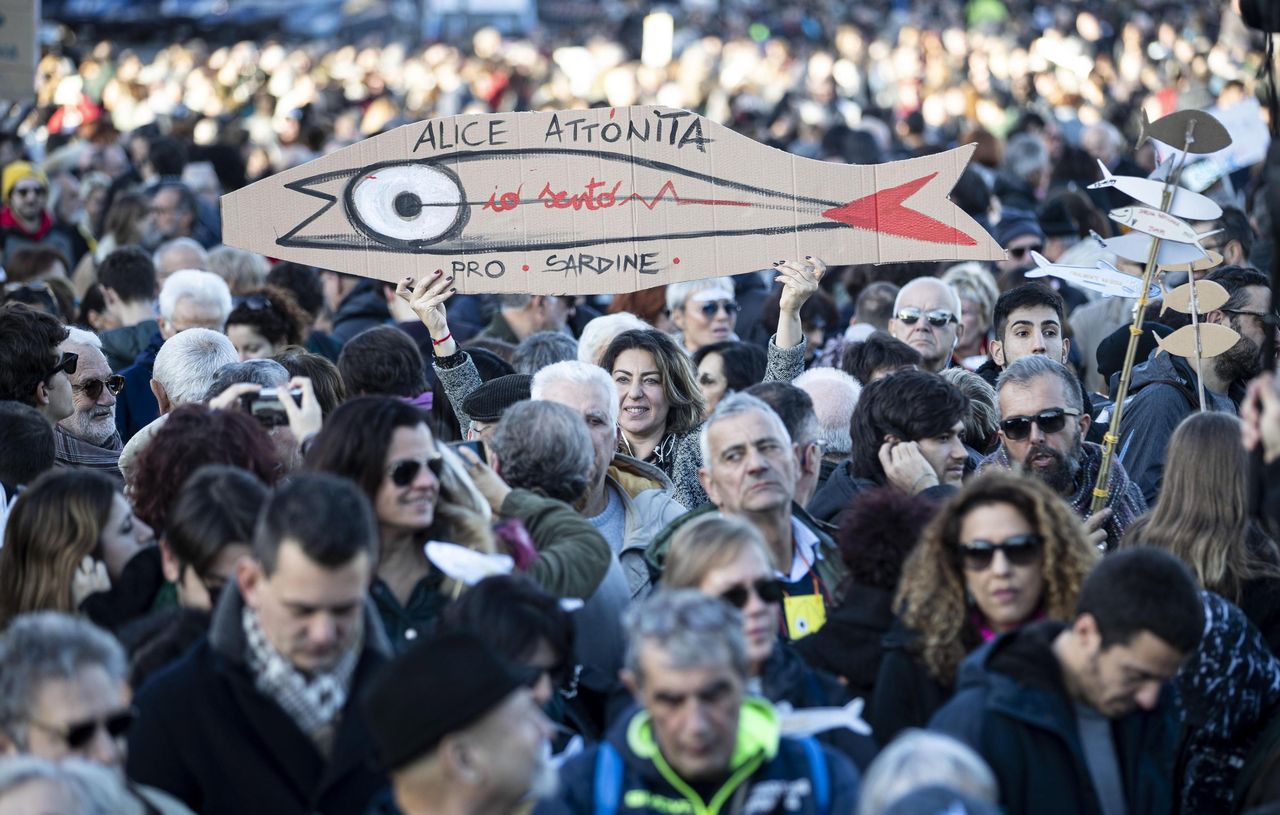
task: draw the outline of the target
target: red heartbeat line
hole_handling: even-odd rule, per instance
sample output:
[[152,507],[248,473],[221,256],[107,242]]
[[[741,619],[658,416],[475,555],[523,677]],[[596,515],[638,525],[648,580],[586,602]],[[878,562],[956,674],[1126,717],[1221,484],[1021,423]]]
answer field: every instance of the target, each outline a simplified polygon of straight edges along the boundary
[[749,202],[715,199],[685,199],[681,198],[675,188],[672,180],[667,180],[656,195],[652,199],[648,200],[634,192],[629,196],[621,201],[619,205],[625,204],[633,200],[637,200],[651,211],[664,199],[669,190],[672,199],[678,206],[689,205],[725,206],[749,207],[753,205]]

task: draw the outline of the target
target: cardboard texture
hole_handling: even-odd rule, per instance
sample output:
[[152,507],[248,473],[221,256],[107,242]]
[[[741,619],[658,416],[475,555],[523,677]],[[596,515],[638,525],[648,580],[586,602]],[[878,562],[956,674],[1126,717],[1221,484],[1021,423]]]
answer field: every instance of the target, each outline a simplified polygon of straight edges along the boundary
[[1196,333],[1199,329],[1201,344],[1200,358],[1210,358],[1221,354],[1233,347],[1240,339],[1240,335],[1229,327],[1214,323],[1203,323],[1196,326],[1186,325],[1166,337],[1154,336],[1159,350],[1180,356],[1194,359],[1196,355]]
[[1206,271],[1214,268],[1223,263],[1224,259],[1222,255],[1215,250],[1207,250],[1206,256],[1192,263],[1176,264],[1161,264],[1158,271],[1166,273],[1185,273]]
[[[1072,266],[1052,263],[1037,252],[1032,251],[1031,256],[1037,267],[1026,272],[1024,277],[1033,278],[1051,276],[1106,296],[1116,296],[1137,299],[1142,289],[1142,279],[1121,271],[1102,259],[1094,266]],[[1160,289],[1153,285],[1149,291],[1149,297],[1157,297]]]
[[35,72],[39,51],[36,40],[40,10],[40,0],[0,0],[0,101],[28,101],[35,97]]
[[996,260],[1005,254],[992,237],[946,198],[975,148],[971,145],[928,157],[881,165],[848,166],[800,158],[760,144],[689,111],[649,107],[447,117],[403,126],[222,197],[225,243],[274,257],[387,281],[444,270],[455,275],[458,291],[572,294],[628,292],[668,283],[759,270],[778,260],[815,255],[832,265],[917,260]]
[[[1197,313],[1201,315],[1217,309],[1226,304],[1229,299],[1229,294],[1225,288],[1216,282],[1208,280],[1194,282],[1196,299]],[[1160,315],[1170,308],[1183,313],[1191,313],[1192,283],[1186,283],[1163,294]]]

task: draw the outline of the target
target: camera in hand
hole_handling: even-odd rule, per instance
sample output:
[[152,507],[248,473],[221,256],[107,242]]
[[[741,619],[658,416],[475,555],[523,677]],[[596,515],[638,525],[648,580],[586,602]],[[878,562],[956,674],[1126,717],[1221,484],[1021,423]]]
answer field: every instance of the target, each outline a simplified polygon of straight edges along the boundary
[[[279,398],[277,388],[263,388],[255,393],[248,393],[241,396],[241,406],[244,411],[251,414],[266,428],[288,425],[288,417]],[[301,401],[302,391],[299,387],[289,391],[296,404]]]

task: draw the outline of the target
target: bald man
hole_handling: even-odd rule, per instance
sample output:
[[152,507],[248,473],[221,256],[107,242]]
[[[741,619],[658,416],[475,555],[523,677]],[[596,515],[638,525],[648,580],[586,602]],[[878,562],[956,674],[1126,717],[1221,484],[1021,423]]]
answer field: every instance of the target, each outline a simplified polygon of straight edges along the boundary
[[953,351],[963,334],[960,299],[954,290],[938,278],[922,277],[908,282],[898,293],[888,333],[917,350],[923,358],[922,368],[927,371],[938,372],[950,366]]

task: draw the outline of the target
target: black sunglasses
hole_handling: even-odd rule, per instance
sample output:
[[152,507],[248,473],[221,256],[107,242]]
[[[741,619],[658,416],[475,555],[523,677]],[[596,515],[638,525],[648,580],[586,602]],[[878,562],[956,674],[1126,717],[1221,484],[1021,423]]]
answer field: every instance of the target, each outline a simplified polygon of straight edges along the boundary
[[411,485],[418,476],[424,464],[430,469],[438,480],[441,476],[443,465],[443,457],[438,453],[433,457],[425,460],[413,459],[402,460],[395,463],[388,469],[393,485],[402,488]]
[[774,604],[781,603],[785,596],[785,590],[782,582],[774,578],[761,578],[750,584],[738,584],[720,593],[721,598],[740,610],[745,608],[749,600],[750,593],[754,592],[761,601],[767,604]]
[[70,724],[63,730],[34,720],[30,722],[47,731],[61,737],[70,749],[77,750],[84,748],[93,738],[100,728],[104,729],[111,738],[116,739],[125,736],[137,718],[136,709],[130,708],[109,715],[104,718]]
[[1042,540],[1037,534],[1022,534],[1009,537],[1000,543],[983,540],[975,540],[959,546],[965,568],[971,571],[983,571],[990,567],[997,552],[1003,552],[1009,563],[1014,566],[1025,566],[1033,564],[1039,556]]
[[739,312],[740,308],[739,304],[734,301],[718,301],[714,302],[706,302],[699,307],[704,316],[709,319],[713,318],[719,309],[723,308],[727,315],[731,316]]
[[1006,438],[1015,441],[1025,440],[1030,435],[1031,427],[1033,423],[1039,427],[1043,433],[1048,434],[1059,432],[1064,428],[1066,421],[1066,416],[1080,416],[1080,411],[1073,409],[1053,408],[1041,412],[1033,416],[1016,416],[1000,421],[1000,427]]
[[67,352],[62,352],[58,362],[43,378],[42,381],[47,381],[58,373],[63,372],[69,375],[76,373],[78,362],[78,354]]
[[953,322],[958,322],[956,315],[948,310],[937,309],[926,312],[914,307],[905,307],[897,312],[896,319],[907,325],[915,325],[923,316],[932,327],[941,328]]
[[84,382],[77,387],[84,392],[87,397],[95,401],[100,398],[104,388],[114,396],[118,396],[122,391],[125,385],[125,378],[121,375],[113,375],[104,379],[95,379]]
[[1020,258],[1024,257],[1031,251],[1039,252],[1043,250],[1043,246],[1039,244],[1012,248],[1007,250],[1011,257]]

